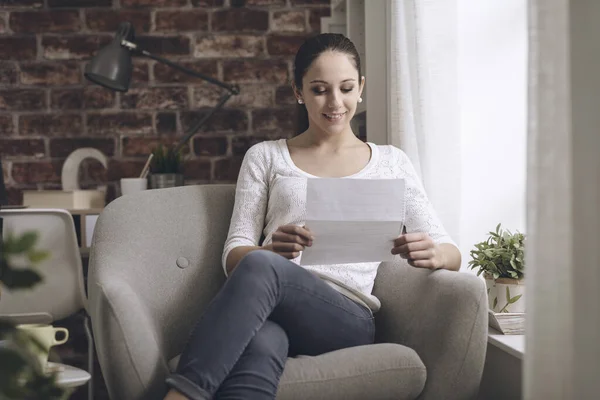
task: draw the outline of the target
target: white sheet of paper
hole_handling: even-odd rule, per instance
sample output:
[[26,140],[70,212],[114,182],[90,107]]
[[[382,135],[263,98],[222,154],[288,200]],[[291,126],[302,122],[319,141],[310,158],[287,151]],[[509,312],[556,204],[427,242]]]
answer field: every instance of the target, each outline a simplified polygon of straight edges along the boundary
[[396,258],[391,253],[393,241],[402,231],[405,210],[404,197],[404,179],[334,179],[320,178],[307,180],[306,225],[316,237],[312,246],[304,249],[300,261],[300,265],[321,265],[363,262],[371,262],[390,261]]

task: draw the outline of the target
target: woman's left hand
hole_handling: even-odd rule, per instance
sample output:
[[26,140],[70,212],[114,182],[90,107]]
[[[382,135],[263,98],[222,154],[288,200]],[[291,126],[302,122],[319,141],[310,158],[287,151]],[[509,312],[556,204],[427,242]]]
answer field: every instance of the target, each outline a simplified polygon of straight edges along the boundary
[[431,238],[427,233],[409,233],[400,236],[394,240],[394,247],[391,252],[394,254],[399,254],[401,258],[407,259],[409,264],[415,267],[433,269],[442,268],[444,264],[443,253],[439,247]]

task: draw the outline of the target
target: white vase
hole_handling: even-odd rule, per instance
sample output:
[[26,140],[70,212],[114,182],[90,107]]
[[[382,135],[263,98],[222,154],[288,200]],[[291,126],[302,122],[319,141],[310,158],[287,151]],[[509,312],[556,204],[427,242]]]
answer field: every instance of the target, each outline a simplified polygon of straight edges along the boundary
[[518,280],[517,279],[503,278],[494,279],[490,276],[486,276],[485,279],[487,289],[489,305],[490,310],[496,313],[525,313],[525,283],[524,279]]

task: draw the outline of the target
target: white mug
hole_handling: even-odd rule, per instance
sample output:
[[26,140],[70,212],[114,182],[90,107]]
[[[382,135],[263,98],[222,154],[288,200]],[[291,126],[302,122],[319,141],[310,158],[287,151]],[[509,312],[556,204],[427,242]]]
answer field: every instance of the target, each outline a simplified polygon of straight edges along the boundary
[[142,191],[147,189],[147,178],[123,178],[120,180],[121,190],[121,194],[126,195]]

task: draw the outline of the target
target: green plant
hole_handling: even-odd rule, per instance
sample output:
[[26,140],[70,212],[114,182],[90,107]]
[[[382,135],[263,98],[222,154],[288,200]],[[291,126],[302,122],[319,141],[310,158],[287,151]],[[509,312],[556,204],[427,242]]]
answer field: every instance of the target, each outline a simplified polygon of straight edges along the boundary
[[486,240],[475,245],[475,249],[470,251],[470,255],[472,259],[468,264],[471,269],[478,268],[477,276],[483,273],[490,274],[494,279],[503,278],[522,279],[524,275],[525,262],[524,247],[525,235],[516,231],[513,235],[510,231],[501,229],[501,224],[497,224],[495,232],[489,232],[489,236]]
[[[11,322],[0,319],[0,398],[9,400],[14,399],[47,399],[51,400],[66,399],[71,392],[56,385],[56,374],[44,374],[37,360],[28,348],[28,344],[39,345],[28,336],[20,332]],[[49,253],[35,248],[38,238],[37,232],[27,232],[19,236],[15,236],[9,233],[0,242],[0,285],[10,290],[21,290],[33,287],[43,280],[42,276],[34,270],[33,266],[47,258]]]
[[151,162],[150,171],[155,174],[164,174],[169,173],[178,174],[183,172],[183,156],[181,151],[171,146],[165,146],[160,144],[152,151],[153,157]]

